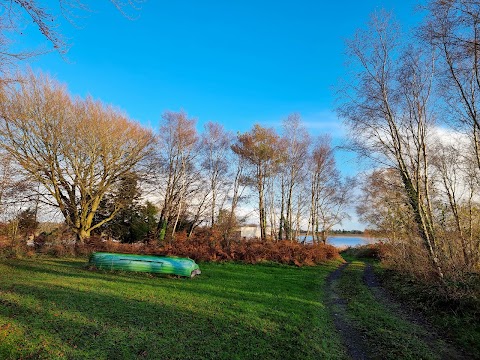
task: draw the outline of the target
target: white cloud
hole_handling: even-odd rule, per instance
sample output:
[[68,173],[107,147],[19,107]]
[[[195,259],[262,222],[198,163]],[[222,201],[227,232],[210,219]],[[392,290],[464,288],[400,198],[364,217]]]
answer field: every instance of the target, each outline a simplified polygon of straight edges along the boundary
[[437,126],[432,129],[431,133],[434,142],[440,142],[445,145],[455,146],[462,145],[468,145],[470,140],[468,135],[452,129],[438,126]]
[[346,129],[342,122],[333,111],[329,110],[325,110],[305,115],[303,118],[304,123],[307,128],[313,131],[320,131],[323,133],[328,133],[334,137],[344,137],[346,133]]
[[[335,139],[342,139],[346,137],[347,130],[342,121],[337,116],[335,112],[328,109],[304,113],[300,112],[299,113],[302,119],[302,123],[309,132],[313,135],[329,134]],[[281,130],[283,120],[287,118],[289,114],[279,114],[267,119],[258,119],[256,122],[265,127],[271,127],[280,132]]]

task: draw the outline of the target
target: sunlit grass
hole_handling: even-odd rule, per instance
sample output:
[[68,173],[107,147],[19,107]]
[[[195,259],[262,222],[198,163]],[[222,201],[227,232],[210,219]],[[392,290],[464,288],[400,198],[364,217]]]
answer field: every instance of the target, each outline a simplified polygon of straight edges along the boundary
[[323,285],[326,275],[336,265],[307,268],[271,265],[201,264],[202,275],[192,280],[151,276],[146,274],[95,272],[86,269],[84,260],[31,259],[0,261],[0,359],[33,358],[66,358],[127,359],[136,358],[169,359],[204,358],[245,359],[249,358],[268,359],[286,358],[291,359],[344,358],[344,352],[327,311],[323,304]]

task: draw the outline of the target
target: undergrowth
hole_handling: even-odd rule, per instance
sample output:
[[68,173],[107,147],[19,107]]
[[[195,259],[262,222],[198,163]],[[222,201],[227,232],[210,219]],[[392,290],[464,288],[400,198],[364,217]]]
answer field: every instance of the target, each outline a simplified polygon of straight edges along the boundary
[[475,292],[469,291],[469,296],[461,296],[449,293],[447,289],[452,289],[451,285],[447,288],[436,283],[428,283],[402,273],[392,270],[387,269],[380,272],[383,284],[404,303],[426,315],[431,322],[441,329],[444,334],[453,339],[464,349],[471,354],[472,358],[480,359],[480,285],[477,284]]
[[[89,256],[93,251],[175,256],[188,257],[196,261],[209,262],[218,262],[233,261],[251,264],[270,262],[299,266],[311,266],[321,264],[334,259],[341,259],[338,251],[334,246],[321,244],[302,244],[298,242],[285,241],[267,241],[239,239],[225,241],[217,231],[209,229],[202,229],[188,238],[184,232],[177,233],[175,238],[160,243],[154,240],[149,242],[128,244],[105,240],[99,237],[92,237],[88,239],[81,245],[76,244],[72,241],[42,241],[36,242],[35,252],[53,256],[61,257],[68,256]],[[32,255],[34,251],[23,246],[23,255]]]

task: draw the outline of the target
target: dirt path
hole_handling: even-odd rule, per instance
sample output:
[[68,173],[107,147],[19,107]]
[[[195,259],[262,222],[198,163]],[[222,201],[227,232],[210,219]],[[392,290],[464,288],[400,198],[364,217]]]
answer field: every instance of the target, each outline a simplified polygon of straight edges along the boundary
[[[443,359],[468,359],[463,353],[452,346],[440,336],[432,326],[426,321],[424,317],[399,303],[382,287],[370,264],[365,264],[362,277],[363,284],[358,284],[367,288],[371,293],[377,304],[381,304],[389,313],[400,321],[404,321],[412,325],[412,328],[422,329],[414,334],[418,334],[418,338],[425,346],[431,350],[432,358]],[[374,345],[368,343],[369,334],[356,328],[352,322],[348,318],[348,302],[350,298],[345,298],[339,284],[339,280],[344,276],[348,276],[349,271],[344,271],[349,267],[350,263],[344,263],[329,275],[326,280],[326,304],[331,312],[334,324],[341,336],[349,356],[354,360],[361,359],[371,359],[379,358],[376,354]]]
[[362,337],[361,333],[356,330],[346,319],[347,305],[347,301],[340,296],[337,283],[344,270],[350,263],[344,263],[327,277],[326,282],[326,303],[332,315],[334,324],[341,337],[349,355],[352,359],[356,360],[369,359],[366,355],[365,341]]

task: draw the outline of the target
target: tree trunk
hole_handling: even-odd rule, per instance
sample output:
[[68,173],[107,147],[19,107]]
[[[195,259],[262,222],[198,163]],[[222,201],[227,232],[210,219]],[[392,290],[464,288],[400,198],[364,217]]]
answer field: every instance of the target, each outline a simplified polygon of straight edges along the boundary
[[212,196],[211,211],[211,227],[213,228],[215,224],[215,217],[216,199],[216,183],[214,182],[212,182],[211,188],[212,192]]
[[283,240],[283,229],[285,224],[284,213],[284,208],[285,204],[284,203],[285,199],[284,198],[284,181],[282,177],[281,184],[281,206],[280,215],[279,234],[279,240]]
[[439,279],[443,281],[444,276],[440,262],[437,253],[435,237],[433,229],[433,225],[430,219],[428,219],[427,214],[420,202],[420,197],[417,190],[415,189],[409,176],[406,172],[401,171],[402,180],[407,191],[407,196],[408,196],[410,205],[414,213],[415,220],[417,224],[420,236],[428,252],[430,260],[434,268]]
[[324,228],[323,230],[322,228],[321,235],[321,240],[324,245],[326,245],[327,237],[327,233]]
[[259,180],[259,185],[258,183],[259,189],[259,205],[260,225],[261,239],[262,241],[266,241],[266,216],[265,211],[264,196],[263,185],[263,181]]
[[288,185],[287,203],[286,206],[286,222],[287,226],[286,233],[286,239],[292,241],[293,239],[293,215],[292,202],[293,186],[292,181],[291,179]]
[[76,244],[78,245],[82,245],[86,242],[84,241],[89,238],[91,234],[90,235],[90,230],[80,229],[78,229],[76,233]]
[[160,219],[157,225],[157,230],[159,243],[165,240],[165,238],[167,227],[167,221],[163,213],[163,211],[160,218]]

